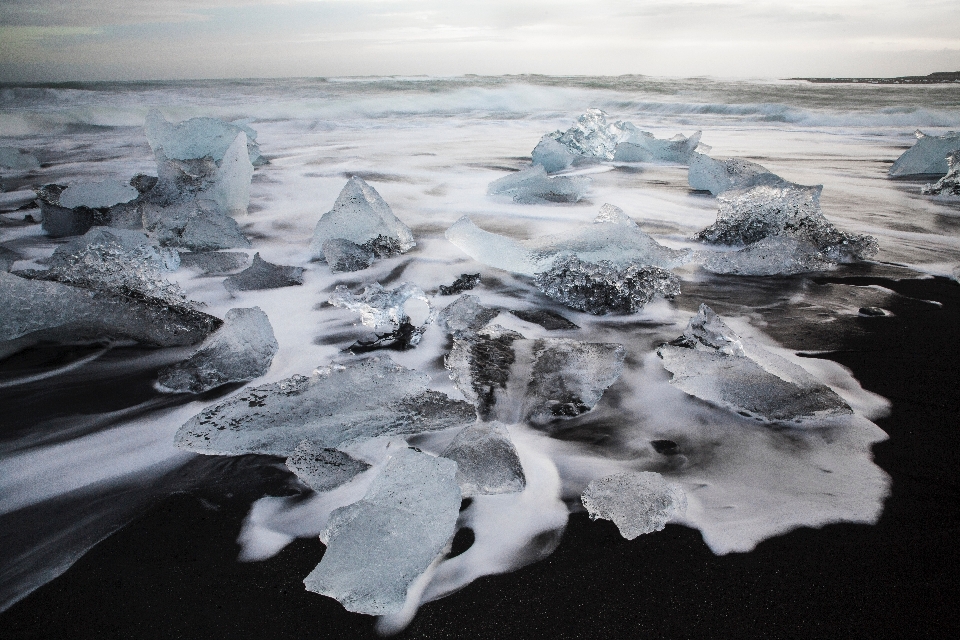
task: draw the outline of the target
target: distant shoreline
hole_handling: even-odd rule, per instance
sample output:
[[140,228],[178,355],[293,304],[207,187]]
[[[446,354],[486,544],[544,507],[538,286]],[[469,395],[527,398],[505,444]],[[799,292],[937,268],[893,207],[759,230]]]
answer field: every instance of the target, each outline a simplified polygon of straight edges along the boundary
[[886,78],[791,78],[789,80],[801,80],[813,83],[849,83],[872,84],[943,84],[960,83],[960,71],[953,72],[937,72],[924,76],[906,76]]

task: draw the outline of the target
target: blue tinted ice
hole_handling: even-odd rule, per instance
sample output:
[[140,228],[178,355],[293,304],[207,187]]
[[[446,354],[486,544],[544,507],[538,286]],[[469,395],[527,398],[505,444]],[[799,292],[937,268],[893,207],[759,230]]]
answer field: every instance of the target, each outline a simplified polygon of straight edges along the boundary
[[960,150],[960,132],[949,132],[942,136],[927,135],[918,130],[915,133],[918,141],[897,159],[889,169],[889,176],[894,177],[929,174],[942,175],[948,172],[947,156]]
[[59,202],[60,206],[67,208],[85,207],[92,208],[108,208],[118,204],[129,202],[138,197],[139,193],[135,188],[126,183],[118,181],[107,180],[99,182],[80,182],[72,184],[60,194]]
[[242,123],[230,123],[218,119],[206,117],[193,118],[175,125],[167,121],[158,110],[154,109],[148,113],[144,127],[148,142],[155,153],[161,148],[166,158],[173,160],[190,160],[208,157],[218,163],[228,155],[228,150],[241,133],[244,134],[244,146],[248,152],[248,158],[251,164],[258,165],[263,163],[256,140],[256,131]]
[[25,171],[39,168],[40,164],[37,158],[29,153],[13,147],[4,146],[0,148],[0,169],[16,171]]
[[505,426],[495,422],[479,422],[463,428],[443,452],[443,456],[457,463],[456,479],[464,497],[521,492],[527,484],[518,453]]
[[590,179],[586,177],[548,176],[543,166],[535,165],[494,181],[488,186],[488,194],[509,196],[518,203],[561,202],[577,202],[584,197],[590,183]]
[[786,182],[759,164],[738,158],[732,158],[725,160],[717,160],[701,153],[693,153],[689,163],[688,183],[694,189],[708,191],[715,195],[734,189],[742,189],[762,184],[769,185],[774,185]]

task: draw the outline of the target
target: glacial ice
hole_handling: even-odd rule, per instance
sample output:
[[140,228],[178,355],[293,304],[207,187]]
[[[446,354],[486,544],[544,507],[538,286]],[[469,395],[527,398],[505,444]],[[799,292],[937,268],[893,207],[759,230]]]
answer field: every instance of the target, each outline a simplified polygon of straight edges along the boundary
[[36,157],[29,153],[13,147],[4,146],[0,148],[0,169],[15,171],[27,171],[40,168],[40,163]]
[[225,288],[232,293],[237,291],[260,290],[303,285],[303,267],[279,265],[267,262],[260,257],[259,253],[255,253],[251,266],[236,274],[225,278],[223,283]]
[[521,492],[527,484],[518,454],[505,426],[495,422],[479,422],[463,428],[460,432],[443,452],[442,456],[457,462],[456,480],[464,497]]
[[588,343],[562,338],[526,339],[523,335],[496,325],[490,325],[475,333],[454,334],[454,345],[445,360],[451,379],[469,401],[474,402],[481,420],[496,420],[508,424],[524,421],[543,423],[559,418],[573,417],[591,410],[600,399],[604,391],[619,378],[625,353],[622,345],[609,343]]
[[205,251],[201,252],[185,252],[180,254],[180,263],[182,268],[196,269],[203,275],[215,276],[231,274],[246,267],[250,261],[249,255],[242,252],[216,251]]
[[349,611],[374,615],[397,613],[404,607],[411,584],[429,568],[453,537],[462,497],[455,479],[457,465],[453,461],[403,448],[391,457],[360,502],[336,510],[331,514],[327,528],[321,537],[326,540],[327,548],[320,563],[304,580],[307,590],[335,598]]
[[175,438],[177,446],[201,453],[227,455],[254,453],[289,456],[304,438],[320,448],[334,448],[354,438],[410,434],[459,426],[475,421],[475,411],[469,403],[453,400],[439,392],[427,390],[427,376],[399,366],[387,357],[367,357],[331,365],[317,370],[309,377],[298,375],[278,382],[244,390],[223,402],[200,413],[181,427]]
[[308,440],[303,440],[294,450],[286,461],[286,465],[296,476],[316,492],[328,491],[350,481],[356,476],[370,468],[370,465],[336,449],[326,448],[316,446]]
[[836,229],[821,213],[819,201],[822,186],[803,186],[789,183],[776,186],[762,185],[740,190],[727,191],[718,196],[719,208],[716,223],[696,234],[696,238],[710,243],[732,245],[749,245],[764,238],[775,236],[788,236],[813,244],[830,262],[848,262],[871,257],[879,251],[876,240],[870,236],[847,234]]
[[917,175],[945,175],[949,169],[946,158],[952,153],[960,151],[960,132],[949,132],[942,136],[927,135],[918,130],[914,133],[918,141],[897,159],[889,169],[889,176],[894,177]]
[[678,135],[670,140],[657,139],[651,133],[640,130],[630,123],[623,123],[623,129],[627,136],[617,145],[612,160],[624,162],[667,162],[683,164],[688,164],[700,144],[701,132],[697,131],[689,137]]
[[345,239],[372,251],[379,257],[405,252],[415,245],[411,230],[394,215],[390,207],[375,190],[360,177],[352,177],[341,191],[332,209],[321,216],[316,226],[310,248],[312,255],[316,258],[324,260],[323,244],[332,239]]
[[425,293],[418,287],[409,283],[402,283],[393,289],[387,291],[378,282],[365,287],[362,294],[352,294],[345,285],[338,285],[329,301],[331,305],[353,311],[359,314],[363,325],[375,329],[396,328],[405,322],[421,326],[433,321],[435,315]]
[[851,414],[852,410],[835,392],[815,379],[802,368],[739,337],[707,305],[701,305],[698,314],[691,319],[683,335],[670,343],[662,345],[657,350],[665,368],[674,375],[670,382],[690,395],[739,413],[770,422],[801,421]]
[[0,271],[9,272],[12,268],[13,264],[22,259],[22,256],[17,252],[6,247],[0,246]]
[[539,309],[531,309],[527,310],[511,310],[511,314],[526,322],[536,324],[549,331],[579,329],[580,327],[566,318],[556,313],[549,310]]
[[488,323],[500,313],[499,309],[489,308],[482,305],[479,298],[473,295],[463,294],[442,310],[438,316],[438,325],[449,333],[464,332],[476,332]]
[[109,208],[119,204],[130,202],[139,196],[139,191],[127,183],[111,180],[106,180],[99,182],[80,182],[69,185],[59,196],[59,205],[66,208],[86,207],[92,209]]
[[191,160],[209,157],[217,163],[230,154],[228,150],[242,132],[244,136],[244,144],[248,153],[248,159],[253,166],[260,166],[266,162],[260,153],[256,140],[257,132],[243,123],[229,123],[218,119],[206,117],[193,118],[175,125],[167,121],[159,110],[153,109],[147,115],[144,128],[148,142],[155,154],[159,148],[169,160]]
[[561,132],[544,135],[532,152],[532,163],[543,167],[546,172],[555,173],[568,168],[580,157],[568,147],[557,140]]
[[188,359],[162,370],[159,375],[159,384],[166,389],[177,392],[201,393],[228,383],[248,381],[261,376],[267,372],[279,347],[267,315],[259,307],[230,309],[225,315],[222,327],[204,341],[196,352]]
[[75,238],[57,247],[49,260],[48,265],[52,268],[70,268],[74,265],[83,270],[82,261],[78,262],[78,257],[84,255],[92,247],[100,246],[112,248],[125,256],[125,258],[137,262],[143,262],[161,272],[173,272],[180,266],[181,261],[180,254],[173,249],[156,247],[151,244],[147,236],[141,232],[105,227],[94,227],[83,235]]
[[671,519],[684,513],[686,509],[686,496],[680,485],[666,481],[661,474],[653,472],[623,472],[592,481],[582,494],[581,499],[592,520],[601,519],[613,521],[624,538],[631,540],[643,534],[662,530]]
[[245,236],[234,218],[224,215],[209,207],[210,202],[201,202],[187,199],[182,202],[161,206],[149,202],[144,205],[142,218],[145,229],[163,246],[178,247],[198,252],[237,248],[248,248],[252,245]]
[[938,182],[932,185],[926,185],[921,188],[921,193],[928,195],[945,195],[960,196],[960,150],[951,153],[947,158],[948,172]]
[[835,263],[829,260],[809,242],[788,236],[769,236],[736,251],[728,252],[701,252],[696,255],[695,259],[704,269],[713,273],[752,276],[786,275],[825,270],[833,268]]
[[471,290],[480,283],[481,277],[479,273],[473,274],[469,274],[463,273],[450,285],[440,285],[438,289],[438,295],[444,296],[461,294],[466,291]]
[[325,259],[334,273],[359,271],[370,267],[377,257],[373,250],[342,238],[332,238],[324,242],[321,248]]
[[776,186],[786,182],[759,164],[738,158],[732,158],[725,160],[717,160],[707,155],[699,153],[693,153],[689,164],[688,181],[692,189],[708,191],[715,195],[734,189],[743,189],[759,185]]
[[502,195],[509,196],[516,202],[524,204],[547,202],[578,202],[583,198],[590,184],[590,179],[586,177],[576,177],[560,176],[550,177],[542,166],[535,165],[491,182],[488,188],[488,195]]
[[[139,193],[131,187],[117,183],[104,183],[83,183],[69,187],[57,184],[46,184],[36,189],[44,233],[55,238],[82,235],[95,226],[107,225],[131,229],[142,229],[141,218],[137,204]],[[120,200],[110,205],[101,206],[94,208],[87,205],[100,204]],[[64,195],[68,196],[66,202],[72,206],[65,206],[63,199]]]

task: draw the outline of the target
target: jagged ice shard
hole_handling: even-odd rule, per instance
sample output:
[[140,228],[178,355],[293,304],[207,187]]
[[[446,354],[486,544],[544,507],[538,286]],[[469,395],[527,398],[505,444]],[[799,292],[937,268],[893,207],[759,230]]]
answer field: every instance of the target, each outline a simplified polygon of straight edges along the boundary
[[518,454],[505,426],[499,423],[479,422],[463,428],[441,455],[457,463],[456,479],[460,487],[463,497],[521,492],[527,484]]
[[344,452],[335,449],[319,447],[308,440],[303,440],[286,460],[286,465],[301,480],[312,489],[319,492],[331,490],[348,482],[361,473],[370,468],[369,464],[355,458]]
[[631,540],[643,534],[663,530],[669,521],[686,510],[686,496],[679,484],[667,482],[661,474],[653,472],[623,472],[592,481],[582,494],[581,500],[592,520],[601,519],[612,520],[624,538]]
[[223,402],[200,413],[181,427],[174,438],[178,447],[202,453],[220,455],[255,453],[289,456],[305,438],[320,448],[334,448],[354,438],[411,434],[463,425],[475,421],[475,413],[471,404],[450,399],[442,393],[426,389],[427,377],[398,365],[388,358],[369,357],[319,369],[310,377],[298,375],[279,382],[245,390]]
[[263,260],[258,253],[255,253],[252,263],[248,268],[234,275],[225,278],[223,283],[225,288],[232,293],[239,291],[272,289],[290,286],[299,286],[303,284],[303,268],[285,265],[277,265]]
[[586,177],[548,176],[544,167],[536,164],[532,167],[525,168],[520,171],[498,179],[489,184],[488,195],[503,195],[511,197],[515,202],[524,204],[546,202],[558,202],[571,203],[580,201],[585,195],[590,183],[590,179]]
[[335,598],[349,611],[374,615],[397,613],[404,607],[411,584],[429,568],[453,536],[461,501],[461,494],[455,478],[457,466],[453,461],[402,448],[391,457],[360,502],[335,510],[322,537],[328,546],[320,563],[304,580],[307,590]]
[[347,309],[359,314],[363,325],[380,332],[386,332],[371,340],[358,342],[352,349],[356,351],[373,350],[377,348],[392,348],[398,350],[414,347],[418,344],[428,325],[434,321],[436,314],[424,292],[417,286],[404,282],[391,290],[386,290],[378,282],[366,287],[361,294],[353,294],[343,285],[338,285],[329,301],[330,305]]
[[942,175],[947,173],[949,169],[946,157],[952,153],[960,151],[960,132],[949,132],[942,136],[934,136],[925,134],[918,130],[914,133],[918,141],[897,159],[889,169],[889,176],[894,177],[929,174]]
[[852,414],[852,410],[833,390],[816,380],[802,368],[738,336],[707,305],[701,305],[699,313],[692,318],[682,337],[658,348],[657,352],[665,368],[674,375],[670,382],[690,395],[738,413],[768,422],[802,422]]
[[947,158],[947,162],[949,169],[947,174],[936,183],[932,185],[926,185],[920,189],[922,194],[930,195],[960,196],[960,150],[951,154]]
[[244,134],[244,144],[250,163],[256,167],[266,163],[260,152],[256,142],[257,132],[243,122],[230,123],[219,119],[204,117],[193,118],[175,125],[167,121],[159,110],[153,108],[147,115],[144,129],[149,144],[154,151],[162,148],[166,157],[172,160],[191,160],[209,157],[215,162],[219,162],[229,155],[229,150],[240,134]]
[[697,190],[708,191],[715,195],[734,189],[742,189],[760,185],[769,185],[774,186],[785,183],[785,180],[756,163],[738,158],[732,158],[725,160],[717,160],[707,155],[693,152],[689,165],[688,180],[690,187]]
[[713,273],[752,276],[788,275],[835,268],[835,263],[829,260],[811,243],[788,236],[769,236],[736,251],[700,252],[694,258],[704,269]]

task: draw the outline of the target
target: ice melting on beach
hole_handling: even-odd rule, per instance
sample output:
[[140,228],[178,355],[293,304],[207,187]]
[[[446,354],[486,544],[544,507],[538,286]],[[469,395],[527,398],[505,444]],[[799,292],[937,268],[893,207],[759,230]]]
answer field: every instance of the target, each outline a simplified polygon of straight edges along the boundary
[[811,243],[788,236],[769,236],[736,251],[704,252],[698,253],[695,259],[704,269],[713,273],[752,276],[788,275],[834,268],[835,263],[829,260]]
[[29,153],[13,147],[4,146],[0,148],[0,169],[15,171],[27,171],[40,168],[40,163],[36,157]]
[[59,201],[60,206],[67,208],[87,207],[93,209],[108,208],[118,204],[129,202],[138,197],[139,192],[127,183],[108,180],[99,182],[82,182],[71,184],[60,194]]
[[797,422],[852,414],[852,410],[836,392],[821,383],[799,366],[742,339],[735,333],[706,305],[701,305],[698,314],[692,318],[682,336],[657,350],[665,368],[673,374],[672,384],[693,396],[744,415],[771,422]]
[[669,521],[686,510],[686,496],[680,485],[666,481],[661,474],[653,472],[624,472],[605,477],[591,482],[580,497],[592,520],[601,519],[614,521],[624,539],[632,540],[643,534],[663,530]]
[[518,454],[505,426],[494,422],[479,422],[462,429],[443,453],[443,457],[453,460],[457,463],[456,479],[464,497],[521,492],[527,484]]
[[257,252],[253,258],[251,266],[240,272],[225,279],[223,285],[231,293],[239,291],[272,289],[290,286],[298,286],[303,284],[303,268],[299,267],[274,264],[263,260]]
[[267,372],[279,347],[267,315],[259,307],[231,309],[225,314],[223,326],[205,341],[189,359],[161,371],[158,384],[171,391],[200,393],[228,383],[246,381],[262,376]]
[[948,170],[947,174],[936,183],[932,185],[926,185],[920,189],[922,194],[929,195],[960,196],[960,149],[947,157]]
[[462,331],[476,332],[487,324],[500,313],[499,309],[489,308],[481,305],[479,297],[465,294],[459,297],[440,312],[438,318],[438,325],[449,333],[464,332]]
[[489,184],[488,195],[503,195],[508,196],[518,203],[561,202],[577,202],[583,198],[590,184],[590,179],[586,177],[548,176],[544,167],[535,164],[533,167],[525,168],[520,171],[498,179]]
[[303,440],[286,460],[286,465],[301,480],[316,492],[328,491],[344,484],[372,466],[343,452],[335,449],[318,447],[308,440]]
[[455,480],[457,465],[453,461],[402,448],[391,457],[360,502],[338,509],[331,514],[326,531],[321,536],[328,546],[320,563],[303,581],[308,590],[335,598],[349,611],[375,615],[399,613],[407,600],[410,587],[434,562],[453,536],[462,496]]
[[355,347],[389,346],[396,349],[408,348],[417,345],[427,326],[434,321],[436,314],[424,292],[417,286],[407,283],[402,283],[392,290],[386,290],[378,283],[365,287],[362,294],[353,294],[343,285],[338,286],[329,300],[331,305],[353,311],[359,314],[363,325],[387,334],[378,336],[374,341],[358,343]]
[[946,174],[949,169],[946,157],[952,153],[960,151],[960,132],[949,132],[942,136],[927,135],[918,130],[914,133],[918,141],[897,159],[889,169],[889,176],[894,177],[930,174],[941,175]]
[[738,158],[732,158],[725,160],[717,160],[707,155],[699,153],[693,153],[689,166],[688,181],[691,188],[710,192],[715,195],[734,189],[743,189],[759,185],[766,185],[775,186],[785,182],[782,178],[774,174],[759,164]]

